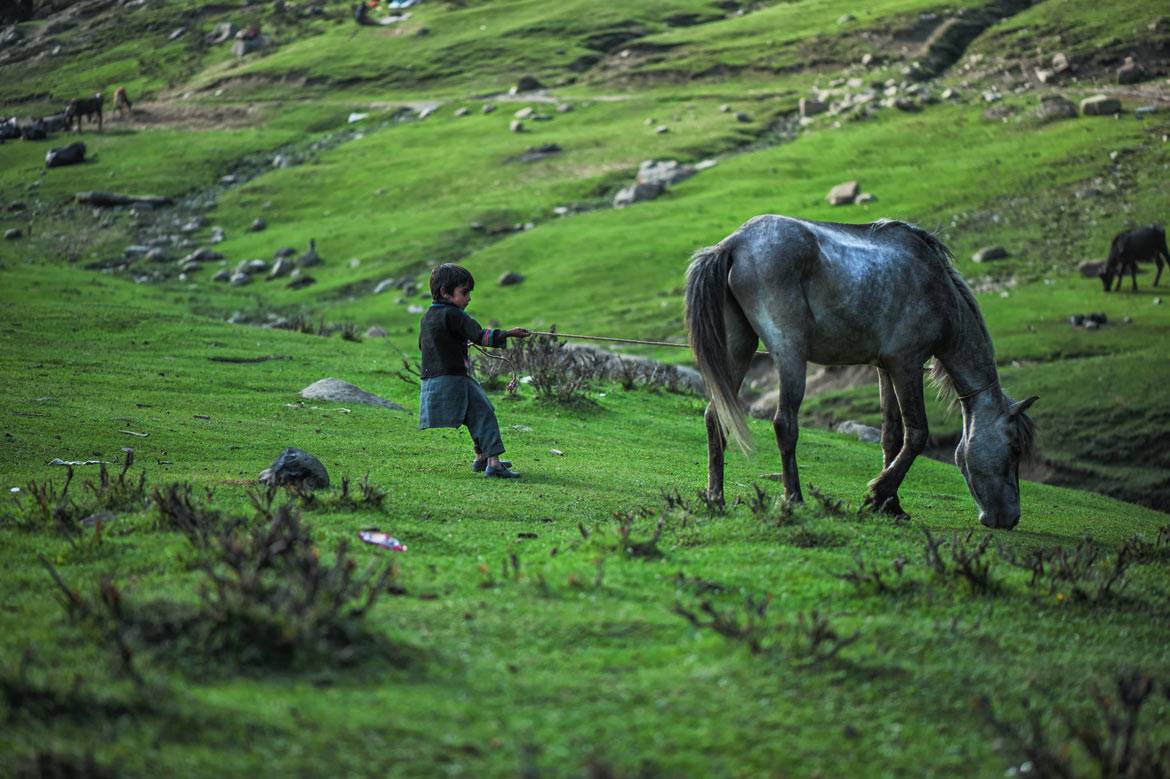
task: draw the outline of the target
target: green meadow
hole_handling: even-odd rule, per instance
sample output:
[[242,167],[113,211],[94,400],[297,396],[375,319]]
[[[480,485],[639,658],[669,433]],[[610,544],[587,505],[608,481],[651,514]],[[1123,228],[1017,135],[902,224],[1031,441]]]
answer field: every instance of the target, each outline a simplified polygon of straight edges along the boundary
[[[125,85],[136,105],[128,117],[106,107],[103,129],[0,144],[0,230],[20,232],[0,242],[0,604],[0,774],[18,776],[1160,776],[1170,772],[1170,610],[1169,312],[1149,262],[1115,294],[1076,271],[1124,228],[1166,219],[1170,167],[1167,15],[1157,3],[1133,0],[1121,9],[1067,0],[1029,5],[882,0],[864,9],[837,0],[727,4],[634,0],[621,6],[505,0],[418,3],[401,22],[358,27],[346,2],[289,8],[164,0],[143,5],[43,3],[0,53],[0,115],[48,116],[74,97]],[[473,473],[467,430],[418,430],[417,327],[432,265],[457,261],[477,277],[470,313],[485,324],[685,345],[683,282],[690,256],[761,212],[830,221],[907,220],[939,235],[978,294],[1008,395],[1038,395],[1039,456],[1021,483],[1022,521],[1014,531],[987,531],[954,463],[919,457],[900,492],[908,520],[868,513],[860,501],[882,465],[880,448],[831,431],[840,420],[881,421],[873,384],[806,397],[798,456],[806,504],[784,502],[771,422],[751,419],[754,454],[728,453],[726,506],[706,502],[705,400],[662,373],[568,371],[567,339],[507,350],[510,365],[476,357],[519,480],[495,481]],[[313,241],[322,260],[304,286],[258,274],[238,288],[211,276]],[[264,488],[257,475],[290,445],[314,454],[330,473],[328,489]],[[644,159],[703,165],[653,200],[612,207]],[[1074,102],[1101,92],[1121,98],[1119,114],[1043,120],[1034,111],[1054,92]],[[348,381],[402,409],[305,399],[299,391],[326,376]],[[267,46],[238,58],[205,37],[221,22],[260,29]],[[162,207],[93,207],[75,196],[92,190],[171,199]],[[623,345],[620,352],[685,367],[694,363],[683,347]],[[841,103],[871,89],[870,105],[799,118],[801,97]],[[971,38],[942,61],[936,33],[947,19],[968,23]],[[86,163],[45,170],[45,152],[80,138]],[[931,433],[952,442],[962,421],[930,398]],[[1121,88],[1114,74],[1129,53],[1146,59],[1147,79]],[[873,201],[831,207],[828,190],[854,179]],[[1031,77],[1061,51],[1074,69],[1053,84]],[[224,256],[183,271],[181,257],[203,246]],[[1098,312],[1108,321],[1095,331],[1070,325],[1069,316]],[[370,529],[396,537],[403,552],[361,542]],[[908,79],[929,54],[940,74],[919,84]],[[1008,257],[978,264],[973,254],[1000,245]],[[508,130],[518,109],[546,116]],[[527,74],[545,89],[508,93]],[[881,105],[891,87],[913,110]],[[161,246],[162,262],[126,249]]]

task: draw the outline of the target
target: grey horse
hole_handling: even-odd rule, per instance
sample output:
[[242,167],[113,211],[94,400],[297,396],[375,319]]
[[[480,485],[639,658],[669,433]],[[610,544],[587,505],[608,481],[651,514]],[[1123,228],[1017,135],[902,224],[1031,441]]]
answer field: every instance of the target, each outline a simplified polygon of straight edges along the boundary
[[924,450],[928,436],[923,387],[923,362],[933,356],[932,377],[941,392],[962,407],[963,432],[954,457],[980,510],[980,522],[991,528],[1012,528],[1020,519],[1018,463],[1031,452],[1035,428],[1026,412],[1037,396],[1015,403],[1000,388],[992,342],[974,295],[951,264],[951,253],[934,235],[906,223],[886,220],[867,225],[832,224],[765,214],[752,219],[717,245],[695,251],[686,278],[686,319],[691,344],[710,399],[705,415],[708,443],[708,499],[722,502],[724,458],[728,432],[746,451],[751,441],[736,394],[760,339],[764,343],[780,376],[780,401],[773,425],[780,451],[785,495],[789,501],[802,502],[795,452],[798,436],[797,414],[804,395],[807,361],[828,365],[871,364],[878,369],[882,415],[883,470],[870,484],[865,504],[877,511],[903,516],[897,492],[915,458]]

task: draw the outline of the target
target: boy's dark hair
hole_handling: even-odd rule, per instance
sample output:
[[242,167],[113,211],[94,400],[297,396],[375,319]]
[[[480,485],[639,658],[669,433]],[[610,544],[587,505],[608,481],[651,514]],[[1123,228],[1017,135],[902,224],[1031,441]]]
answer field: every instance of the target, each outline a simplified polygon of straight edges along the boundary
[[435,267],[430,274],[429,285],[433,301],[439,301],[443,299],[442,293],[446,291],[451,295],[457,287],[464,286],[474,290],[474,279],[471,273],[464,267],[450,263],[445,263]]

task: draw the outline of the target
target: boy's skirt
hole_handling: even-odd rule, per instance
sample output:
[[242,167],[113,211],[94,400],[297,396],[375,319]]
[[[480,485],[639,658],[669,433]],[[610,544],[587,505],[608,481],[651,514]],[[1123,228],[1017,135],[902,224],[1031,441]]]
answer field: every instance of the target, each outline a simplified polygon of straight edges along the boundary
[[476,453],[490,456],[504,453],[504,448],[493,405],[477,382],[467,376],[441,376],[421,380],[419,429],[467,427],[475,445]]

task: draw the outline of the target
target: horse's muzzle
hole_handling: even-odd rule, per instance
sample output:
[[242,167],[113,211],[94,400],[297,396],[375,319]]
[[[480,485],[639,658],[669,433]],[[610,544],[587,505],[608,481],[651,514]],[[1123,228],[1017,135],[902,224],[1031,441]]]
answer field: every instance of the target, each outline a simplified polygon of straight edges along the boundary
[[985,526],[991,529],[998,529],[1009,530],[1015,527],[1019,523],[1020,517],[1019,512],[1012,515],[1004,515],[997,517],[993,517],[982,511],[979,517],[980,522]]

